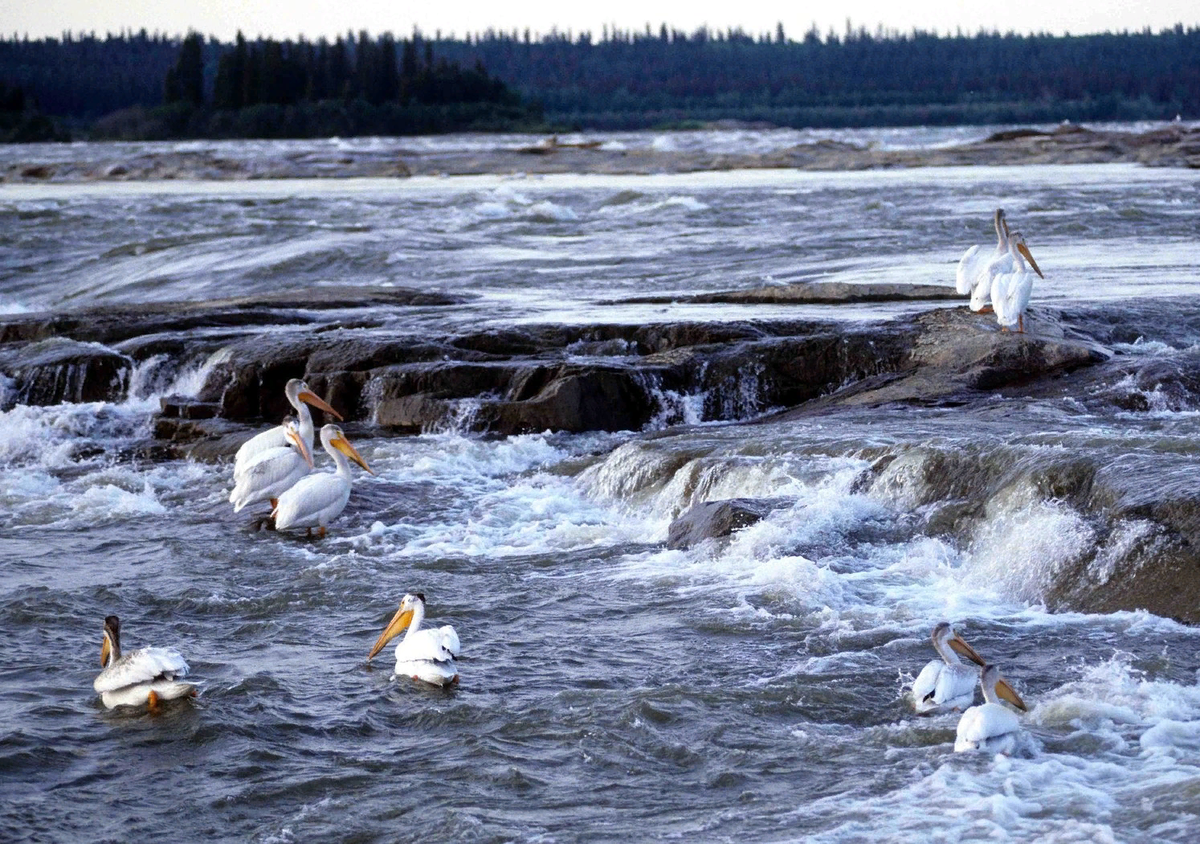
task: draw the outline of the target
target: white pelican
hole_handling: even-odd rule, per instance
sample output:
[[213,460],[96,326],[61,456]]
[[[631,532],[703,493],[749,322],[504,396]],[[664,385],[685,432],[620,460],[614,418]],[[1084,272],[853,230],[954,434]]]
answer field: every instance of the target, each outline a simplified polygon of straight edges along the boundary
[[408,676],[413,679],[440,686],[456,683],[459,678],[455,657],[460,653],[459,637],[452,626],[446,625],[436,629],[419,629],[425,614],[425,598],[422,593],[404,595],[399,608],[370,651],[369,661],[392,639],[407,628],[405,636],[395,648],[396,662],[394,676]]
[[[986,663],[966,641],[961,638],[946,621],[935,626],[932,636],[933,646],[942,659],[931,661],[925,665],[914,682],[912,689],[913,705],[918,714],[932,714],[966,708],[974,702],[974,692],[979,676],[979,667]],[[959,660],[958,654],[965,656],[977,665],[966,665]]]
[[[1023,317],[1031,295],[1034,273],[1040,277],[1044,277],[1029,251],[1020,232],[1013,232],[1008,239],[1008,246],[1012,261],[1012,270],[994,274],[991,283],[991,299],[1001,331],[1006,331],[1017,325],[1019,333],[1024,333]],[[1025,267],[1023,258],[1028,260],[1034,272],[1029,271]]]
[[196,695],[196,687],[191,683],[179,682],[176,678],[186,676],[190,667],[178,652],[169,648],[147,647],[122,655],[120,644],[120,623],[117,615],[106,616],[101,656],[102,672],[97,676],[93,684],[106,708],[147,705],[151,711],[156,711],[160,701]]
[[311,452],[302,437],[296,420],[289,418],[283,425],[287,445],[260,450],[252,456],[236,479],[236,483],[229,497],[236,513],[251,503],[269,500],[273,509],[280,494],[291,487],[314,467]]
[[[300,434],[311,452],[313,445],[314,431],[312,417],[307,405],[311,404],[341,421],[343,417],[311,390],[303,380],[294,378],[288,381],[285,387],[285,394],[289,403],[296,411]],[[268,448],[287,447],[288,443],[283,425],[278,425],[258,434],[243,443],[236,454],[234,462],[234,477],[235,483],[246,469],[252,456]]]
[[374,474],[363,459],[345,437],[339,425],[327,424],[321,430],[321,443],[336,463],[336,471],[307,474],[279,496],[271,515],[277,530],[305,527],[310,535],[312,527],[318,527],[318,536],[324,537],[328,523],[342,512],[348,501],[351,489],[351,480],[348,457],[369,473]]
[[996,246],[990,250],[986,244],[971,246],[960,259],[956,274],[956,290],[961,295],[971,295],[971,311],[982,312],[988,305],[986,298],[990,289],[990,281],[989,266],[996,260],[1008,256],[1006,237],[1008,232],[1004,209],[997,208],[994,214],[994,223],[998,239]]
[[959,752],[980,749],[993,753],[1011,753],[1015,747],[1020,727],[1019,717],[1000,702],[1003,698],[1022,712],[1027,711],[1027,707],[1018,694],[1000,676],[999,668],[993,664],[984,667],[980,679],[985,700],[983,704],[971,707],[963,713],[958,724],[954,751]]

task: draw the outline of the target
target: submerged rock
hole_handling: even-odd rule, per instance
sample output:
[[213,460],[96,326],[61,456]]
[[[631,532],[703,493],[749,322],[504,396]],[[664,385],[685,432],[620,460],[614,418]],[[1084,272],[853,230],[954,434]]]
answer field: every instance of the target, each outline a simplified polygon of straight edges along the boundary
[[668,531],[667,547],[671,549],[687,549],[707,539],[724,537],[760,521],[772,511],[786,505],[786,501],[739,498],[698,502],[670,523]]

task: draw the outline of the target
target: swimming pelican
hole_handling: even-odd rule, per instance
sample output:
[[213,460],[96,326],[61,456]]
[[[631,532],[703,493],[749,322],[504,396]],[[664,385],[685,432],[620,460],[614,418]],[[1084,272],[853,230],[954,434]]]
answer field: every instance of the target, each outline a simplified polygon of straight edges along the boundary
[[963,713],[958,724],[954,751],[959,752],[980,749],[993,753],[1011,753],[1015,747],[1020,725],[1018,716],[1000,702],[1003,698],[1022,712],[1027,712],[1027,707],[1018,694],[1000,676],[999,668],[993,664],[984,667],[980,679],[985,700],[983,704],[971,707]]
[[[313,392],[303,380],[294,378],[286,382],[285,393],[288,401],[296,411],[300,434],[311,452],[313,445],[314,431],[312,417],[307,405],[311,404],[341,421],[343,417],[322,399]],[[262,432],[243,443],[236,454],[234,462],[234,477],[235,483],[246,470],[252,457],[267,448],[288,447],[288,441],[282,424]]]
[[[973,703],[975,687],[978,681],[979,667],[986,663],[966,641],[961,638],[946,621],[935,626],[932,636],[933,645],[942,660],[933,660],[926,664],[914,682],[912,689],[913,704],[917,714],[930,714],[966,708]],[[965,656],[977,665],[963,664],[959,659],[958,654]]]
[[281,493],[290,488],[313,468],[311,452],[302,437],[296,420],[290,418],[283,424],[287,445],[260,450],[252,456],[245,466],[229,496],[229,501],[234,504],[235,514],[251,503],[269,500],[273,509]]
[[327,525],[343,511],[350,497],[351,481],[348,457],[369,473],[373,473],[361,456],[346,439],[340,427],[333,424],[326,424],[321,430],[321,442],[336,464],[336,471],[305,475],[291,487],[280,494],[271,514],[277,530],[305,527],[310,535],[312,527],[318,527],[318,536],[324,537]]
[[408,676],[413,679],[440,686],[456,683],[459,678],[455,657],[460,653],[459,637],[452,626],[446,625],[436,629],[419,629],[425,614],[425,596],[421,593],[405,594],[400,603],[399,608],[370,651],[369,661],[392,639],[407,628],[405,636],[395,649],[396,661],[394,676]]
[[[1029,251],[1020,232],[1013,232],[1008,239],[1008,248],[1013,262],[1011,270],[998,273],[991,280],[991,299],[1001,331],[1007,331],[1016,325],[1020,333],[1024,333],[1024,323],[1023,318],[1031,295],[1034,273],[1040,277],[1044,277]],[[1023,258],[1028,260],[1034,272],[1027,270]]]
[[961,295],[971,295],[970,310],[983,313],[988,304],[986,297],[990,289],[989,265],[994,261],[1008,255],[1006,239],[1008,231],[1004,210],[998,207],[994,214],[994,223],[998,239],[996,246],[990,252],[986,244],[971,246],[960,259],[956,274],[956,290]]
[[147,705],[151,711],[156,711],[160,701],[196,695],[195,685],[176,680],[189,672],[189,666],[180,654],[171,648],[147,647],[122,655],[120,644],[120,623],[118,616],[112,615],[105,618],[104,637],[101,653],[102,671],[96,678],[93,684],[106,708]]

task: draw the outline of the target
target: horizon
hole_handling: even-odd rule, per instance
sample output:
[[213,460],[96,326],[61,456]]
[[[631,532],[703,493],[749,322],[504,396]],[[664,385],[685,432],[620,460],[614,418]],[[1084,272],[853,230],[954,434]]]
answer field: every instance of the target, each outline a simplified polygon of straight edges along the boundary
[[776,0],[748,0],[736,9],[707,0],[683,6],[672,0],[633,3],[628,0],[614,0],[606,6],[608,14],[594,13],[590,7],[572,11],[538,0],[518,0],[501,8],[476,0],[466,0],[450,8],[406,13],[378,0],[354,3],[350,9],[337,9],[309,0],[288,3],[266,0],[246,9],[232,0],[184,4],[181,0],[130,0],[119,8],[103,8],[73,0],[50,0],[42,4],[30,4],[11,11],[5,38],[60,39],[65,35],[106,37],[146,32],[168,38],[181,38],[192,31],[230,43],[239,31],[248,39],[309,40],[330,39],[361,31],[405,37],[415,30],[428,37],[461,40],[492,32],[540,38],[555,34],[591,34],[593,41],[601,41],[605,31],[658,33],[661,26],[690,34],[703,27],[716,34],[739,30],[752,38],[774,34],[781,24],[789,41],[799,41],[814,25],[824,41],[832,34],[841,39],[848,30],[904,36],[917,31],[942,36],[993,34],[1076,36],[1150,31],[1154,34],[1177,27],[1200,27],[1200,9],[1178,0],[1164,0],[1149,8],[1130,9],[1123,0],[1098,0],[1085,8],[1048,11],[1036,0],[1013,0],[998,11],[990,7],[962,8],[962,4],[945,0],[921,0],[900,10],[883,0],[847,0],[839,13],[809,14]]

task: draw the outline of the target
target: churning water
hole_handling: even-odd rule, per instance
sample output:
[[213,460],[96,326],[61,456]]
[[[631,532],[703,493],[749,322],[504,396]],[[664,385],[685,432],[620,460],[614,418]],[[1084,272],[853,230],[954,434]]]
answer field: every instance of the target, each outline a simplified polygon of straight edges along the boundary
[[[984,411],[889,409],[744,425],[690,424],[614,434],[538,434],[496,439],[445,432],[357,440],[376,476],[357,474],[350,506],[323,542],[251,529],[228,505],[229,466],[144,457],[157,395],[197,389],[196,370],[167,385],[135,374],[127,403],[12,407],[0,415],[0,619],[6,644],[0,672],[0,827],[6,840],[442,840],[1191,841],[1200,827],[1200,632],[1145,612],[1049,612],[1043,589],[1056,568],[1087,560],[1087,577],[1104,578],[1123,545],[1154,542],[1153,525],[1132,519],[1104,529],[1030,480],[1037,464],[1069,455],[1138,463],[1152,483],[1190,485],[1200,476],[1200,402],[1147,395],[1144,412],[1099,411],[1082,396],[997,400]],[[762,307],[618,304],[622,298],[696,293],[807,279],[945,283],[968,244],[991,242],[990,211],[1002,204],[1048,276],[1034,291],[1035,305],[1136,301],[1146,327],[1121,353],[1195,361],[1198,319],[1173,320],[1200,273],[1200,173],[1121,166],[1041,166],[844,173],[781,172],[229,183],[57,184],[0,187],[0,311],[15,313],[112,303],[209,299],[329,285],[394,285],[469,296],[461,307],[394,308],[382,330],[419,333],[542,322],[900,317],[924,305]],[[1005,672],[1030,706],[1024,745],[1012,758],[952,753],[956,715],[916,718],[903,692],[932,652],[928,634],[944,619]],[[158,715],[104,711],[94,696],[103,617],[121,615],[127,647],[173,645],[189,659],[202,696]],[[454,623],[463,641],[462,684],[446,693],[391,678],[390,650],[368,665],[366,652],[405,591],[425,592],[431,623]],[[676,551],[664,547],[669,521],[696,501],[743,496],[780,501],[768,517],[727,540]],[[965,454],[1012,482],[929,488],[926,461]],[[988,489],[987,519],[965,538],[936,531],[933,510]],[[880,482],[860,483],[880,455],[896,457]]]

